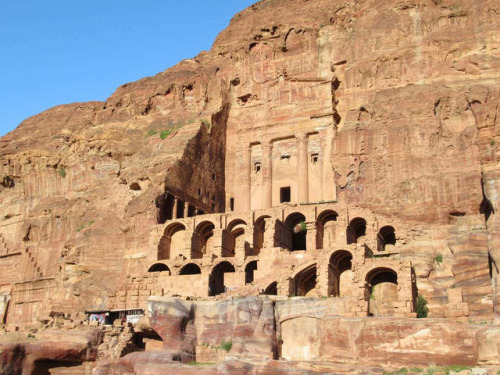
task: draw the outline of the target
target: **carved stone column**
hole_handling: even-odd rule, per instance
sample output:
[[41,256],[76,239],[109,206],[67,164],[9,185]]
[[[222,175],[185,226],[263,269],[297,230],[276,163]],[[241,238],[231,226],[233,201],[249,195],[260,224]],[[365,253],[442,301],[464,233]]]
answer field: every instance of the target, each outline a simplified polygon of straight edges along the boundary
[[173,211],[172,215],[172,219],[176,219],[178,218],[177,214],[178,206],[178,198],[175,197],[174,200]]
[[184,218],[188,218],[189,212],[189,204],[190,203],[186,202],[184,204],[184,209],[183,216]]
[[298,188],[298,203],[309,203],[308,174],[308,149],[307,151],[308,143],[308,138],[306,134],[296,134],[298,154],[297,166]]
[[266,142],[262,144],[262,163],[263,175],[262,179],[263,183],[262,196],[262,208],[272,208],[272,148],[273,146],[271,142]]

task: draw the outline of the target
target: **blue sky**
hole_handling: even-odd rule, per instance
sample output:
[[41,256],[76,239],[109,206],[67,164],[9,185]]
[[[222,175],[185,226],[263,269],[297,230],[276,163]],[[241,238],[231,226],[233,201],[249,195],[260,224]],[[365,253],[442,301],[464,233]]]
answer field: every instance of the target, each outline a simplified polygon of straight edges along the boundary
[[24,119],[53,106],[67,103],[106,99],[121,84],[156,74],[184,59],[196,56],[200,51],[210,49],[216,35],[228,25],[231,18],[238,12],[253,4],[257,0],[120,0],[89,0],[85,1],[67,0],[0,0],[0,137],[13,129]]

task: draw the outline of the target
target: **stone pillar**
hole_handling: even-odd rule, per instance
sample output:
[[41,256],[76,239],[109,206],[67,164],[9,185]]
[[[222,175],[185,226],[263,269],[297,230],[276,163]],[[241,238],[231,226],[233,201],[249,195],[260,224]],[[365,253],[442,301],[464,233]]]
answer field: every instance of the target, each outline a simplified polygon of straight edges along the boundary
[[325,201],[336,200],[336,186],[333,172],[330,159],[332,154],[332,145],[335,135],[335,128],[333,125],[328,127],[325,131],[320,133],[320,145],[321,151],[320,155],[321,167],[321,199]]
[[175,197],[174,200],[173,211],[172,215],[172,219],[176,219],[178,218],[177,216],[178,202],[178,198]]
[[272,146],[273,146],[271,142],[266,142],[262,144],[262,163],[263,175],[262,179],[263,183],[262,192],[262,208],[272,208]]
[[186,202],[184,204],[184,209],[183,216],[184,218],[188,218],[189,210],[189,204],[190,203]]
[[308,143],[308,136],[302,133],[296,135],[297,141],[298,156],[297,165],[298,192],[298,203],[309,203],[309,192],[308,185],[309,181],[308,174],[308,149],[307,151]]
[[252,169],[251,160],[251,148],[249,145],[243,148],[243,159],[242,172],[241,170],[242,176],[242,195],[240,198],[242,202],[243,211],[249,211],[251,208],[251,167]]

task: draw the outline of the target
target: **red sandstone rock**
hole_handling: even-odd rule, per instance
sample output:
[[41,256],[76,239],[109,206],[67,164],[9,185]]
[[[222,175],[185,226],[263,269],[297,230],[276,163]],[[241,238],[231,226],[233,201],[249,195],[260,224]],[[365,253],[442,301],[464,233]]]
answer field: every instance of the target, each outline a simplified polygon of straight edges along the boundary
[[[0,139],[0,322],[25,328],[50,314],[145,307],[150,295],[180,295],[203,298],[209,294],[246,295],[269,293],[331,297],[329,311],[345,318],[310,317],[310,312],[319,302],[294,306],[296,318],[284,321],[284,355],[302,359],[327,357],[313,337],[331,335],[316,319],[332,320],[342,334],[331,339],[349,361],[353,352],[373,360],[412,363],[448,353],[450,359],[470,364],[476,359],[475,341],[470,338],[476,330],[432,321],[348,320],[370,314],[414,316],[416,294],[426,297],[431,316],[486,322],[499,317],[500,295],[500,252],[498,134],[500,115],[498,79],[500,70],[499,26],[500,14],[496,0],[400,1],[263,0],[235,16],[229,27],[219,35],[212,49],[154,76],[121,86],[106,102],[79,103],[56,107],[24,121],[17,129]],[[178,314],[155,317],[159,333],[166,339],[167,359],[190,358],[205,343],[213,346],[234,332],[234,351],[241,355],[269,356],[275,344],[266,331],[272,320],[265,305],[238,307],[227,302],[200,307],[199,327],[190,302],[179,302]],[[374,290],[374,273],[384,268],[397,275],[397,285]],[[495,333],[479,333],[483,361],[498,361],[496,353],[483,349]],[[306,251],[293,252],[293,228],[306,233]],[[428,347],[438,336],[450,342],[444,353],[433,354]],[[386,342],[378,357],[368,349],[387,328]],[[394,244],[381,245],[382,228],[393,227]],[[194,262],[201,273],[182,275],[183,268]],[[252,281],[246,279],[249,263],[259,264]],[[311,342],[289,344],[305,331]],[[158,261],[168,270],[147,273]],[[206,349],[206,356],[224,357],[224,353]],[[229,325],[240,314],[251,319]],[[191,217],[199,212],[224,214]],[[165,223],[171,216],[188,218]],[[13,360],[19,350],[4,354]],[[135,372],[127,363],[123,371]],[[423,345],[416,353],[412,345]]]

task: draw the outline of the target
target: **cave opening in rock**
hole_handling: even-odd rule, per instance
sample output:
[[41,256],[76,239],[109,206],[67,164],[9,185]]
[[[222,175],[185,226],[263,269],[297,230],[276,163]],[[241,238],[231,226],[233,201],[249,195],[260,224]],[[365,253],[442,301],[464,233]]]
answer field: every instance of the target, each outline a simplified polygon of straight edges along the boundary
[[[49,375],[54,374],[60,372],[55,372],[50,370],[77,367],[84,365],[81,361],[62,361],[43,359],[34,361],[33,374],[38,375]],[[66,373],[70,373],[69,371],[63,370]]]

